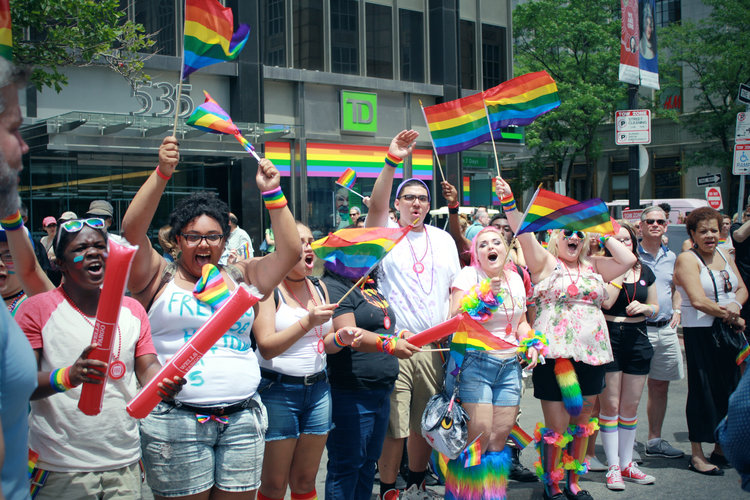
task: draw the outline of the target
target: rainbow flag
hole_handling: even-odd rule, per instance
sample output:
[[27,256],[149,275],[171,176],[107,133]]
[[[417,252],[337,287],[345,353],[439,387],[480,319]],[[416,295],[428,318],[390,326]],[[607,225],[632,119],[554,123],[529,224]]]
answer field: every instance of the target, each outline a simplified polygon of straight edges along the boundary
[[199,69],[214,64],[236,59],[248,39],[250,28],[244,24],[240,25],[237,31],[233,32],[234,23],[231,8],[225,8],[216,0],[186,0],[184,36],[183,79]]
[[458,315],[459,320],[456,332],[452,339],[450,347],[450,354],[454,359],[458,368],[462,365],[466,352],[473,350],[484,351],[509,349],[517,347],[493,335],[480,324],[467,314],[463,312]]
[[510,433],[509,437],[519,449],[523,450],[532,442],[532,437],[525,432],[518,424],[515,424]]
[[552,229],[567,229],[594,232],[602,234],[613,234],[613,228],[606,204],[600,199],[596,198],[583,202],[579,202],[571,198],[539,188],[535,193],[527,209],[521,225],[516,234],[541,231]]
[[187,124],[203,131],[212,133],[233,135],[247,152],[252,154],[255,150],[251,143],[244,137],[227,112],[223,110],[213,98],[204,90],[205,100],[203,104],[197,107],[188,119]]
[[736,363],[737,365],[741,365],[747,358],[750,354],[750,345],[746,340],[744,346],[736,358]]
[[11,16],[9,0],[0,0],[0,56],[3,57],[9,61],[12,61],[12,51],[13,47],[12,38],[12,31]]
[[399,242],[403,239],[413,226],[410,225],[402,228],[348,228],[339,230],[312,243],[312,248],[315,254],[324,261],[326,268],[337,274],[350,279],[358,279],[365,275]]
[[451,101],[427,107],[422,109],[437,154],[445,154],[459,152],[486,141],[490,140],[489,124],[487,119],[482,92],[474,95]]
[[512,79],[485,91],[483,95],[493,132],[511,125],[523,126],[531,123],[540,116],[559,106],[560,102],[555,81],[544,71],[529,73]]
[[464,449],[464,468],[472,467],[481,464],[481,448],[478,435],[478,437]]
[[242,260],[249,259],[253,254],[253,250],[252,250],[250,242],[244,242],[238,249],[238,260]]
[[354,185],[356,181],[356,173],[352,168],[347,168],[344,172],[335,182],[337,184],[349,190],[352,190]]
[[193,295],[200,301],[209,305],[214,309],[218,308],[230,297],[230,293],[226,284],[218,268],[212,264],[205,264],[202,269],[202,276],[196,284],[194,288]]
[[470,206],[470,178],[469,176],[465,176],[464,175],[462,184],[463,192],[463,204],[468,206],[469,204]]
[[501,203],[499,197],[496,192],[495,187],[494,178],[490,181],[491,187],[492,195],[491,193],[492,204],[493,206],[497,206],[501,205]]

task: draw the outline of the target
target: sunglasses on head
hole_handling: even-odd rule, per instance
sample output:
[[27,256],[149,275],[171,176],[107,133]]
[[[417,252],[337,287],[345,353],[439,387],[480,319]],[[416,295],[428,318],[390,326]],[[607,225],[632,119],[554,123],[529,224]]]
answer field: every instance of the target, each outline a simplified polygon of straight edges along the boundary
[[659,225],[665,225],[667,221],[663,219],[644,219],[643,223],[644,222],[648,225],[658,224]]
[[105,223],[103,219],[99,218],[89,218],[87,219],[74,219],[63,222],[60,227],[64,230],[68,232],[79,232],[86,225],[92,228],[97,229],[105,229]]
[[565,229],[561,232],[563,233],[563,237],[567,239],[571,237],[575,234],[579,239],[584,239],[585,235],[582,231],[575,231],[567,229]]

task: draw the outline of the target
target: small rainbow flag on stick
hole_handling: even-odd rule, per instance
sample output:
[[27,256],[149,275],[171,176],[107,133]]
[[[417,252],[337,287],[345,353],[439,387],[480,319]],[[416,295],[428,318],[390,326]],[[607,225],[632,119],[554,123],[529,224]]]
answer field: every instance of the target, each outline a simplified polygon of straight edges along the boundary
[[530,73],[511,79],[483,92],[483,96],[492,130],[498,133],[500,129],[513,125],[518,126],[529,125],[540,116],[559,106],[560,102],[555,82],[545,70],[540,72]]
[[335,182],[337,184],[351,191],[356,181],[356,173],[352,168],[347,168],[344,172]]
[[232,135],[238,140],[245,150],[249,153],[260,163],[260,159],[251,143],[244,137],[227,112],[223,110],[213,98],[204,90],[205,100],[203,104],[197,107],[188,119],[187,124],[203,131],[213,133]]
[[509,437],[519,449],[523,450],[531,443],[532,437],[525,432],[518,424],[515,424],[510,433]]
[[612,234],[614,230],[606,204],[600,199],[596,198],[584,202],[580,202],[556,193],[539,188],[532,198],[518,231],[516,235],[528,232],[535,232],[553,229],[567,229],[594,232],[602,234]]
[[12,51],[13,47],[12,38],[12,31],[11,16],[9,0],[0,0],[0,56],[3,57],[9,61],[12,61]]
[[477,438],[465,448],[464,452],[464,468],[472,467],[481,464],[481,448],[479,440],[481,433]]
[[244,24],[240,25],[237,31],[233,32],[234,23],[231,8],[222,6],[217,0],[186,0],[185,13],[184,42],[184,63],[182,73],[183,79],[199,69],[214,64],[236,59],[248,40],[250,28]]
[[230,296],[228,288],[218,268],[212,264],[207,264],[203,266],[201,279],[196,283],[193,294],[199,300],[211,306],[214,310],[219,308]]

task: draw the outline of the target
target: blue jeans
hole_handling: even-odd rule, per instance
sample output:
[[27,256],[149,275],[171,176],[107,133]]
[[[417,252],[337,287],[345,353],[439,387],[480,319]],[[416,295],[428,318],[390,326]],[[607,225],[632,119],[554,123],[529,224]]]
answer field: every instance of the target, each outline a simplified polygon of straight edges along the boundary
[[331,389],[334,429],[330,432],[327,442],[328,461],[325,488],[325,500],[367,500],[371,499],[376,463],[380,456],[387,428],[390,411],[390,395],[393,388],[361,391]]

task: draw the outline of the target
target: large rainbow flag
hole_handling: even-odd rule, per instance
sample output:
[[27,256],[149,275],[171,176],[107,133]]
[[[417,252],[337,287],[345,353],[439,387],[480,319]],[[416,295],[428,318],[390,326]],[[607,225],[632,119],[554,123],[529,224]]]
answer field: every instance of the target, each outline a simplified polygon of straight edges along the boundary
[[459,319],[457,330],[452,339],[450,349],[450,354],[456,362],[456,365],[460,367],[467,352],[472,350],[485,351],[510,349],[517,347],[493,335],[479,323],[473,319],[466,313],[463,312],[458,315]]
[[358,279],[366,274],[414,227],[410,225],[402,228],[345,228],[313,242],[312,249],[317,256],[326,262],[326,267],[337,274],[350,279]]
[[571,198],[539,188],[533,196],[517,233],[534,232],[552,229],[567,229],[601,233],[602,234],[612,234],[614,230],[606,204],[600,199],[596,198],[583,202],[579,202]]
[[201,68],[217,63],[234,60],[239,54],[248,39],[250,28],[244,24],[240,25],[236,32],[232,32],[234,24],[231,8],[222,6],[217,0],[186,0],[184,36],[184,63],[182,77],[186,78],[191,73]]
[[222,109],[214,99],[204,90],[205,100],[203,104],[197,107],[188,119],[187,124],[201,130],[212,133],[233,135],[248,153],[254,154],[255,149],[252,145],[241,133],[239,129],[233,122],[228,113]]
[[3,57],[9,61],[12,61],[12,50],[13,46],[12,39],[12,31],[11,16],[9,0],[0,0],[0,56]]
[[559,106],[560,102],[555,82],[545,70],[540,72],[530,73],[511,79],[483,92],[483,95],[493,132],[512,125],[521,126],[528,125],[540,116]]
[[423,108],[423,113],[437,154],[446,154],[459,152],[486,141],[490,140],[490,133],[482,93],[451,101]]

